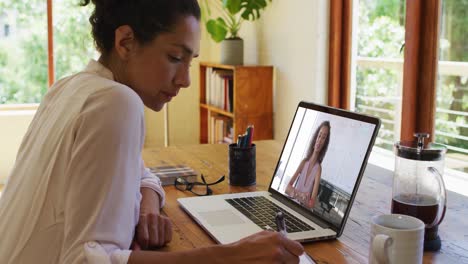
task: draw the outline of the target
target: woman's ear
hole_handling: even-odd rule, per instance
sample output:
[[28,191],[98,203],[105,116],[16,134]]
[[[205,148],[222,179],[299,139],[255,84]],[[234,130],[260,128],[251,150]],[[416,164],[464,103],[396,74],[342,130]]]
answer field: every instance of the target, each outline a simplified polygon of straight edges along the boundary
[[133,29],[130,26],[126,25],[122,25],[115,30],[115,35],[114,48],[116,51],[119,57],[123,60],[127,60],[134,51],[136,47],[137,41],[135,37]]

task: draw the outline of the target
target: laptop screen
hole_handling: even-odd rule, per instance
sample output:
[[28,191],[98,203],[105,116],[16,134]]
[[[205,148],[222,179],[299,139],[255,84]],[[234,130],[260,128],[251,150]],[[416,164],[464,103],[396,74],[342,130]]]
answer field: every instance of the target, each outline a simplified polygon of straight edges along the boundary
[[291,127],[272,182],[270,187],[334,226],[339,228],[341,225],[349,206],[354,188],[357,184],[359,175],[369,147],[373,140],[373,136],[376,124],[306,108],[299,105]]

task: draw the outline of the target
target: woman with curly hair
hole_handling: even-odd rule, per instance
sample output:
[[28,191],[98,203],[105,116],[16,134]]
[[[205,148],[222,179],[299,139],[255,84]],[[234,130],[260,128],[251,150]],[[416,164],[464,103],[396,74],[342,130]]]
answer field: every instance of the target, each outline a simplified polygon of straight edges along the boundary
[[[172,227],[169,219],[159,213],[166,197],[159,181],[145,168],[141,156],[144,139],[144,105],[157,112],[183,89],[190,85],[189,69],[192,59],[198,55],[200,38],[200,10],[197,0],[92,0],[95,8],[90,20],[96,46],[101,55],[98,60],[91,60],[84,70],[56,82],[45,96],[23,140],[14,166],[0,201],[0,264],[31,263],[242,263],[297,263],[303,249],[299,243],[285,238],[276,232],[261,232],[231,244],[206,247],[177,252],[154,251],[172,240]],[[91,0],[84,0],[83,5],[89,4]]]

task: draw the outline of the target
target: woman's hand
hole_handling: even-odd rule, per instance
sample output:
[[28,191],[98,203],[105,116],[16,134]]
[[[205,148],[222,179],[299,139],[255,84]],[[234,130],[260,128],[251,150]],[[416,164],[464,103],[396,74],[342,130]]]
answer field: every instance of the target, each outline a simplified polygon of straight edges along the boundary
[[136,229],[135,237],[132,243],[132,250],[149,250],[161,247],[168,243],[172,240],[172,225],[169,219],[163,215],[150,213],[151,214],[140,214],[139,222]]
[[299,263],[299,256],[303,254],[304,250],[300,243],[288,239],[279,233],[270,231],[263,231],[245,238],[239,241],[228,245],[231,253],[225,259],[225,263],[259,263]]
[[288,239],[279,233],[270,231],[264,231],[252,235],[236,242],[225,245],[215,245],[195,248],[191,250],[171,252],[147,251],[132,251],[130,255],[128,263],[221,263],[244,264],[295,264],[299,263],[299,256],[303,254],[304,250],[300,243]]
[[141,188],[142,198],[140,209],[139,221],[136,228],[135,236],[132,243],[131,249],[136,250],[142,249],[145,250],[161,247],[168,243],[172,240],[172,224],[168,218],[160,214],[159,207],[159,195],[151,189],[147,188]]

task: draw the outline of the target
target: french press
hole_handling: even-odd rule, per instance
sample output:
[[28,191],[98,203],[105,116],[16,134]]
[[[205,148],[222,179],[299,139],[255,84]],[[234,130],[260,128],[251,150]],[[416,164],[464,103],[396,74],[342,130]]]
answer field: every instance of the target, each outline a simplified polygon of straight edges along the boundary
[[438,232],[438,226],[444,218],[446,207],[446,191],[444,182],[442,177],[444,168],[444,158],[446,151],[446,147],[440,144],[430,143],[425,148],[424,139],[429,138],[429,134],[425,133],[415,133],[416,141],[400,141],[395,143],[394,148],[396,157],[393,184],[393,188],[392,205],[391,209],[392,213],[403,214],[417,217],[425,223],[424,251],[436,251],[440,249],[441,245],[441,241]]

